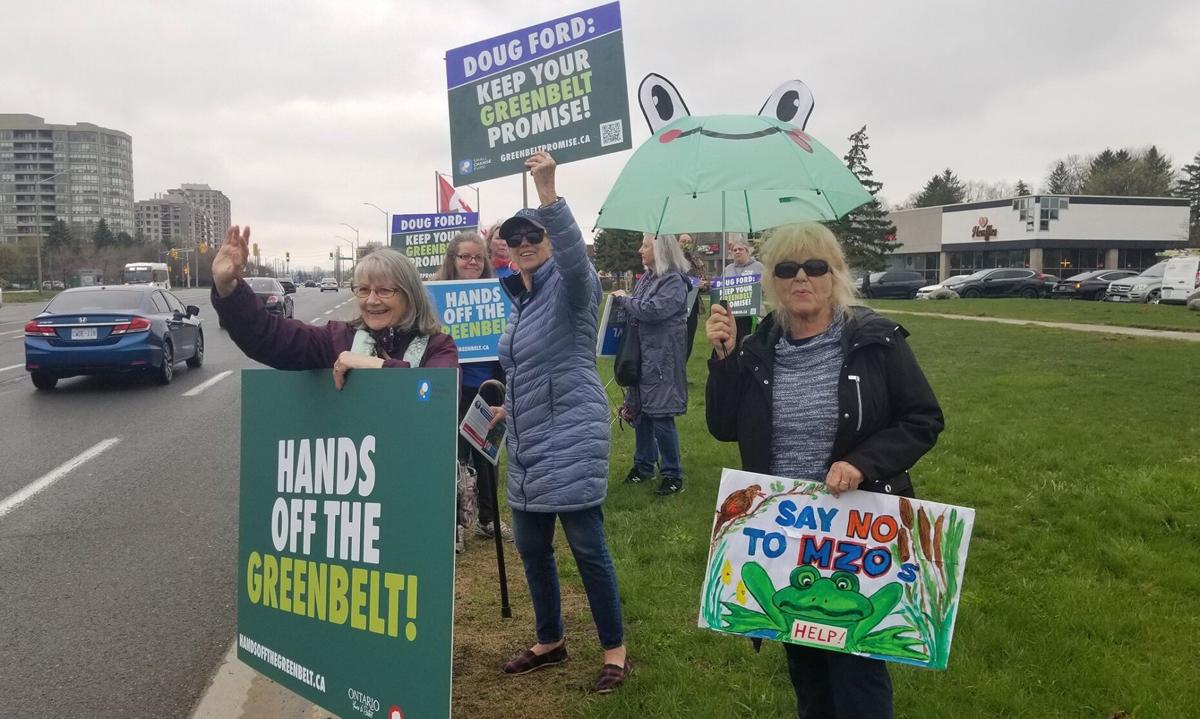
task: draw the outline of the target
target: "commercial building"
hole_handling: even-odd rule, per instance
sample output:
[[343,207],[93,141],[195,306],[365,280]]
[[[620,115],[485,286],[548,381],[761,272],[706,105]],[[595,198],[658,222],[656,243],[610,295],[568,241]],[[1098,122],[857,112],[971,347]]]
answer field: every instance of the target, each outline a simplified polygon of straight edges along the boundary
[[1188,236],[1189,205],[1185,198],[1145,198],[1133,197],[1036,195],[889,212],[901,247],[890,257],[893,267],[922,272],[930,282],[987,268],[1004,267],[1029,267],[1059,277],[1100,269],[1144,269],[1154,264],[1160,251],[1185,247]]
[[103,218],[114,233],[134,231],[134,193],[132,167],[132,139],[127,133],[87,123],[69,124],[47,124],[43,118],[28,114],[0,114],[0,243],[12,243],[28,238],[45,237],[55,221],[61,219],[86,232]]

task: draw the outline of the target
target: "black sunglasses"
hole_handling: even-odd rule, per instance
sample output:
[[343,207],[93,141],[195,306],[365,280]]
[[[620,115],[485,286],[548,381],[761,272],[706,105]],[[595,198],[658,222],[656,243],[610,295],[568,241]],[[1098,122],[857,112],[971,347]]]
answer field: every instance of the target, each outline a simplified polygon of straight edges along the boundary
[[543,232],[535,227],[530,226],[525,228],[516,230],[508,236],[503,238],[506,244],[511,248],[519,247],[523,241],[527,241],[532,245],[536,245],[542,242],[544,236]]
[[831,270],[827,261],[819,259],[810,259],[803,262],[798,262],[790,260],[782,261],[776,264],[773,269],[773,275],[780,279],[793,279],[802,268],[808,278],[823,276]]

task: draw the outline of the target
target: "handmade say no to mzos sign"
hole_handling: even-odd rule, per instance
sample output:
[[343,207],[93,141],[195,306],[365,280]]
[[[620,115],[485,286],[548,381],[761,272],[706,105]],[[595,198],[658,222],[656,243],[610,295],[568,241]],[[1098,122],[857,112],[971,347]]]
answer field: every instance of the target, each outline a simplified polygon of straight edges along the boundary
[[698,625],[720,632],[781,641],[939,669],[947,665],[974,515],[973,509],[856,490],[834,498],[822,484],[727,469],[723,470]]

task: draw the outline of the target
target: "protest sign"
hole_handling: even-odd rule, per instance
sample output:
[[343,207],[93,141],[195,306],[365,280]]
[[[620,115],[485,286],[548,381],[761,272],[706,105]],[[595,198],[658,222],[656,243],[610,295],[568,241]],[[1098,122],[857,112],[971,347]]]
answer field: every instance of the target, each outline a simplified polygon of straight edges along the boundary
[[390,245],[406,255],[415,264],[422,279],[427,279],[435,274],[444,261],[447,244],[457,233],[478,230],[478,212],[452,212],[446,213],[393,215]]
[[596,353],[599,357],[615,357],[627,323],[627,316],[623,309],[617,307],[614,299],[610,294],[605,304],[599,325],[600,329],[597,339]]
[[498,278],[485,279],[425,282],[425,286],[434,303],[437,314],[445,332],[455,341],[458,351],[460,364],[498,359],[499,340],[505,329],[513,308],[508,296],[500,287]]
[[711,304],[716,305],[723,299],[728,302],[728,308],[733,316],[738,317],[759,315],[762,302],[760,274],[748,274],[732,277],[720,277],[711,279],[710,296]]
[[947,665],[974,516],[972,509],[878,493],[851,491],[834,498],[823,484],[723,469],[698,626],[720,632],[780,641],[943,670]]
[[494,415],[489,406],[482,398],[476,395],[459,426],[460,436],[467,440],[470,445],[494,465],[499,462],[499,451],[503,443],[506,430],[505,422],[499,422],[489,429],[489,425],[493,419]]
[[327,370],[304,372],[249,370],[242,371],[242,428],[238,558],[238,657],[256,671],[341,717],[449,717],[451,691],[458,382],[456,369],[355,370],[342,391],[335,389]]
[[631,148],[629,116],[619,3],[614,2],[447,51],[446,58],[451,144],[454,184],[460,185],[524,172],[524,160],[540,149],[551,151],[559,164]]

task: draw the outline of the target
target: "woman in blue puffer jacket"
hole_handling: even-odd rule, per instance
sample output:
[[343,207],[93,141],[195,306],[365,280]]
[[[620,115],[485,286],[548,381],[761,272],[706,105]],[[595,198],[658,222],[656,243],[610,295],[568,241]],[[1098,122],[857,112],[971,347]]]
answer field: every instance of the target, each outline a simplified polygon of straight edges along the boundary
[[601,294],[599,279],[587,256],[583,237],[567,205],[555,191],[555,163],[548,153],[538,152],[524,163],[531,170],[541,207],[522,210],[498,228],[520,273],[501,280],[515,307],[500,343],[499,356],[506,378],[505,407],[496,409],[497,421],[506,421],[508,458],[507,499],[512,510],[515,541],[524,566],[535,614],[537,643],[504,665],[505,674],[522,674],[567,660],[553,541],[556,519],[561,523],[582,577],[605,660],[592,690],[607,694],[626,680],[631,668],[626,656],[617,580],[604,534],[602,504],[606,496],[610,432],[608,404],[596,368],[597,310]]

